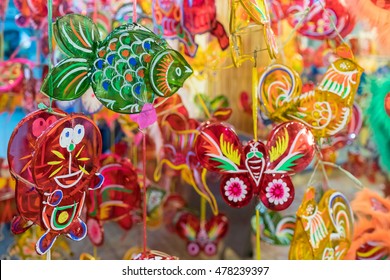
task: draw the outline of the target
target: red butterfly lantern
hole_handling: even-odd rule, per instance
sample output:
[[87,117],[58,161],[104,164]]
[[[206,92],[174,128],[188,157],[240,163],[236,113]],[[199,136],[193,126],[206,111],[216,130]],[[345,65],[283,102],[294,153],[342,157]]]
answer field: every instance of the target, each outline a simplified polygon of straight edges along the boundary
[[294,198],[294,188],[289,175],[303,170],[309,165],[314,155],[314,138],[310,130],[304,125],[298,122],[290,121],[276,126],[272,131],[266,144],[260,141],[249,141],[244,147],[240,142],[239,138],[233,129],[223,124],[209,124],[202,129],[195,143],[195,150],[199,161],[207,170],[223,174],[220,185],[220,190],[223,198],[231,207],[241,207],[247,205],[254,196],[258,196],[266,207],[272,210],[278,211],[286,209],[292,202]]
[[214,216],[206,222],[201,222],[199,218],[195,215],[189,212],[181,213],[176,223],[176,230],[179,236],[183,239],[187,241],[187,249],[188,253],[192,256],[197,256],[202,250],[207,256],[212,256],[216,254],[217,250],[218,242],[226,235],[228,228],[228,221],[226,215],[220,214]]
[[[104,177],[104,181],[100,189],[96,191],[89,191],[87,198],[87,204],[88,210],[87,215],[88,237],[95,246],[101,245],[104,240],[103,222],[108,221],[116,221],[123,230],[130,230],[136,217],[134,211],[140,208],[141,195],[137,172],[129,160],[109,155],[104,155],[101,160],[101,166],[99,173]],[[97,182],[93,182],[93,185]]]
[[104,178],[96,172],[99,166],[99,159],[102,145],[100,132],[95,124],[85,116],[77,114],[69,115],[57,110],[52,113],[42,110],[31,113],[18,124],[10,138],[8,149],[8,159],[10,171],[16,180],[16,202],[19,216],[15,217],[12,223],[12,231],[16,234],[22,233],[35,223],[47,231],[40,237],[36,245],[36,249],[39,254],[44,254],[49,250],[58,236],[65,233],[68,238],[78,241],[84,238],[87,233],[87,227],[80,217],[88,187],[92,178],[96,175],[100,178],[94,188],[100,187]]

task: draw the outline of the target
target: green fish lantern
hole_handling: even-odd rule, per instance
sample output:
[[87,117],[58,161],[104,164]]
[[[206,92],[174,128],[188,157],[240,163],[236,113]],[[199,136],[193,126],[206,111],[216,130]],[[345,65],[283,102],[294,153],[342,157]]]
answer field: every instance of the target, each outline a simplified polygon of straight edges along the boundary
[[53,27],[53,32],[58,46],[68,57],[61,61],[50,71],[41,87],[41,91],[48,96],[58,100],[71,100],[81,97],[91,85],[98,100],[109,109],[119,113],[130,114],[140,113],[145,104],[152,104],[156,97],[168,97],[175,93],[183,84],[188,77],[192,74],[193,70],[180,53],[170,48],[165,40],[159,37],[151,31],[141,25],[134,23],[120,26],[112,31],[102,42],[100,39],[97,27],[90,18],[75,14],[70,14],[57,19]]

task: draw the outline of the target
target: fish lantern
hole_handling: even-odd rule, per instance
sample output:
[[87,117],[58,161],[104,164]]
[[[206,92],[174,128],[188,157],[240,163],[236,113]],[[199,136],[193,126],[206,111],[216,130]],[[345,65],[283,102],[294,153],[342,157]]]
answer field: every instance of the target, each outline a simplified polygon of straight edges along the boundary
[[120,26],[115,29],[101,42],[97,26],[87,17],[76,14],[70,14],[57,19],[52,28],[59,48],[69,56],[61,61],[49,72],[41,88],[43,93],[57,100],[73,100],[83,95],[91,85],[97,99],[110,110],[125,114],[140,114],[145,104],[152,104],[157,97],[168,97],[177,92],[187,78],[192,74],[192,70],[180,53],[170,48],[164,40],[146,28],[135,23]]

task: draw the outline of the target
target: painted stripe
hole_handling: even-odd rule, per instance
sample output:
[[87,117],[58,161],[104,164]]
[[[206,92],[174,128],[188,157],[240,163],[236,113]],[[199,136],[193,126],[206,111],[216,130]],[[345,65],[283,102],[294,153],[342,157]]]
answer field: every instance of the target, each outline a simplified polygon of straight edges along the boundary
[[[61,77],[67,73],[72,69],[79,67],[83,67],[82,66],[86,67],[84,63],[75,63],[73,64],[69,63],[69,65],[60,72],[58,74],[57,72],[53,81],[54,83],[58,81],[58,80],[62,78]],[[57,66],[56,68],[58,68]]]
[[[88,45],[79,34],[76,29],[71,19],[69,22],[72,30],[81,43],[86,47],[88,47]],[[80,28],[81,30],[81,25]]]
[[83,38],[86,43],[87,43],[88,47],[91,47],[91,44],[90,43],[85,36],[83,30],[81,26],[81,24],[79,21],[79,28],[81,37]]
[[67,33],[65,29],[65,27],[63,24],[62,29],[64,35],[71,45],[77,49],[82,51],[83,52],[88,53],[92,53],[92,50],[87,49],[82,47],[78,45],[73,41],[72,40]]
[[87,60],[83,58],[67,58],[59,62],[56,66],[56,68],[57,68],[62,65],[69,62],[76,62],[87,63]]
[[[82,72],[82,73],[75,77],[68,85],[65,89],[64,91],[65,95],[66,93],[71,86],[76,82],[77,82],[78,79],[87,73],[88,72]],[[77,93],[77,89],[74,93],[75,94]],[[79,83],[78,85],[79,87],[81,83]]]
[[88,75],[87,75],[82,79],[81,80],[77,86],[75,90],[75,92],[77,92],[79,88],[82,84],[84,81],[84,80],[88,78]]
[[79,67],[75,69],[74,69],[66,74],[61,80],[58,85],[57,88],[59,88],[62,83],[63,83],[65,79],[74,73],[79,71],[83,70],[87,71],[89,69],[86,67]]

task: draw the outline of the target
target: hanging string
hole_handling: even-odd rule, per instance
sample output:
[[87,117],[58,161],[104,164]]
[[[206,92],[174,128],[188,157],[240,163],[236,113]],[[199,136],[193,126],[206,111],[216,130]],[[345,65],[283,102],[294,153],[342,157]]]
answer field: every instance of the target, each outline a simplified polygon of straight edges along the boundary
[[298,22],[293,29],[292,29],[287,38],[282,44],[281,49],[284,49],[285,47],[293,37],[293,35],[298,31],[296,30],[300,29],[308,15],[311,10],[311,8],[313,7],[309,6],[307,7],[306,7],[302,15],[302,16]]
[[200,221],[201,227],[204,227],[206,223],[206,200],[202,195],[200,198]]
[[365,187],[364,186],[361,181],[348,171],[343,168],[340,166],[336,164],[329,162],[321,161],[321,164],[325,166],[329,166],[339,170],[340,171],[346,175],[351,181],[355,183],[356,187],[360,190],[361,190]]
[[[52,68],[53,64],[53,54],[52,37],[53,33],[52,26],[52,11],[53,7],[52,0],[48,0],[48,16],[47,20],[48,28],[48,41],[49,55],[49,59],[48,63],[49,71],[49,73]],[[52,76],[50,76],[49,89],[49,106],[48,111],[51,112],[53,111],[52,108],[53,84],[52,86]]]
[[314,178],[315,175],[317,171],[319,164],[319,162],[317,162],[314,168],[310,178],[309,179],[307,185],[307,187],[310,187],[312,185]]
[[330,182],[328,177],[327,172],[324,165],[322,160],[320,160],[319,163],[320,163],[323,176],[324,181],[323,186],[326,185],[324,189],[325,190],[329,188],[330,186]]
[[321,7],[324,12],[328,17],[332,26],[332,27],[335,31],[337,35],[343,44],[347,45],[347,44],[344,39],[339,32],[334,22],[332,17],[329,13],[325,8],[321,0],[317,2],[319,2],[321,6]]
[[[319,166],[321,165],[322,167],[327,166],[337,169],[343,173],[354,183],[357,188],[357,189],[361,190],[365,187],[364,186],[361,182],[361,181],[348,171],[336,164],[330,162],[322,161],[320,158],[317,163],[307,184],[308,187],[312,185],[314,178],[315,175]],[[327,180],[329,186],[329,179],[328,181]]]
[[146,182],[146,132],[142,130],[141,130],[143,137],[143,146],[142,150],[143,160],[143,206],[143,252],[146,253],[147,247],[147,201]]
[[261,241],[261,236],[260,219],[260,210],[256,208],[256,243],[256,258],[257,260],[261,260]]
[[[254,140],[257,141],[258,139],[258,128],[257,119],[258,105],[257,92],[258,74],[257,70],[256,65],[257,52],[255,51],[253,56],[254,60],[254,64],[252,68],[252,110],[253,126],[253,130]],[[260,242],[261,244],[260,225],[259,211],[256,207],[256,256],[257,260],[261,260],[261,247]]]
[[137,23],[137,0],[133,0],[133,15],[132,19],[133,23]]
[[46,254],[46,260],[51,260],[51,249],[49,249]]
[[257,90],[258,74],[256,66],[256,63],[255,65],[252,69],[252,112],[253,124],[253,128],[254,140],[257,141],[258,139],[258,132],[257,115],[258,109]]
[[97,246],[94,245],[93,248],[93,257],[96,261],[97,257]]

